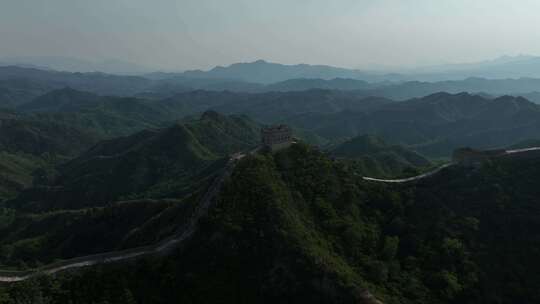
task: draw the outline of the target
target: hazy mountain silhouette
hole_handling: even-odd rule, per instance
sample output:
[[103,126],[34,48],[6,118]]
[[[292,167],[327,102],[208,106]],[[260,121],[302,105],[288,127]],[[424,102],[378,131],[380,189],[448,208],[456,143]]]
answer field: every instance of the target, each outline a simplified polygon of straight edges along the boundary
[[400,80],[399,75],[384,75],[356,70],[323,65],[310,65],[306,64],[288,65],[267,62],[263,60],[247,63],[236,63],[226,67],[218,66],[208,71],[195,70],[182,73],[183,76],[194,78],[210,78],[233,79],[267,84],[297,78],[316,78],[325,79],[344,78],[359,79],[369,81],[396,80]]
[[60,71],[73,72],[99,72],[124,75],[135,75],[147,73],[152,69],[131,62],[115,59],[108,59],[100,61],[94,61],[71,57],[55,56],[33,56],[31,57],[10,57],[0,58],[1,65],[14,65],[22,67],[30,67],[44,69],[42,68]]
[[531,78],[540,78],[540,57],[536,56],[521,55],[519,56],[504,56],[491,60],[472,63],[443,65],[421,68],[413,70],[408,73],[405,72],[409,78],[425,81],[458,80],[470,77],[478,77],[495,79],[522,78],[526,77]]

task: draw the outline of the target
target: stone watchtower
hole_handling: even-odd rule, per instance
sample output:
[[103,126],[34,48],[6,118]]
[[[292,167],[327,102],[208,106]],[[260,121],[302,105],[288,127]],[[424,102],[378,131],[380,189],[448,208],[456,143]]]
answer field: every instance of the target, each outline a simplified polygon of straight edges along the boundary
[[261,129],[262,146],[270,148],[271,151],[275,151],[283,149],[289,147],[292,143],[292,131],[290,127],[286,125],[277,125],[275,126],[265,127]]

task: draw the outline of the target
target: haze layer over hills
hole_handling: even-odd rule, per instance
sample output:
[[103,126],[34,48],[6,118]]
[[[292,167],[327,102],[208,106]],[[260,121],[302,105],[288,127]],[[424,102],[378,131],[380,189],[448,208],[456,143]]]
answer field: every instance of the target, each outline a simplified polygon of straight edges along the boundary
[[13,65],[23,67],[71,72],[100,72],[112,74],[131,75],[145,75],[150,78],[166,78],[175,77],[240,80],[258,83],[272,83],[301,78],[313,78],[326,79],[343,78],[364,80],[369,82],[414,80],[429,81],[459,80],[471,77],[493,79],[524,78],[540,78],[540,57],[527,55],[520,55],[516,56],[504,56],[490,60],[468,63],[460,63],[428,66],[412,68],[396,68],[392,70],[388,68],[379,71],[375,70],[344,68],[340,68],[327,65],[310,65],[306,64],[286,65],[259,60],[253,62],[237,63],[226,66],[219,66],[207,71],[199,70],[192,70],[184,72],[156,72],[150,73],[151,69],[132,63],[115,59],[110,59],[98,62],[70,57],[52,56],[6,57],[0,59],[0,65],[5,66]]
[[[497,70],[537,60],[526,56],[483,64],[445,67],[447,74],[427,77],[433,70],[402,74],[373,73],[326,66],[282,65],[261,61],[180,73],[155,73],[130,76],[99,73],[62,72],[34,67],[8,66],[0,68],[0,283],[21,277],[21,282],[0,285],[0,303],[104,303],[264,303],[287,302],[355,303],[481,303],[538,302],[539,267],[537,262],[539,213],[536,202],[539,158],[491,158],[473,166],[449,163],[457,148],[494,149],[537,147],[540,137],[540,106],[525,97],[537,98],[540,82],[537,78],[495,79]],[[291,127],[295,143],[277,152],[261,145],[261,127],[283,123]],[[74,266],[70,271],[42,277],[32,275],[52,265]],[[399,179],[428,175],[411,183],[382,184],[373,180]],[[172,239],[175,245],[154,255],[146,251]],[[102,264],[97,256],[113,256],[116,263]],[[461,72],[489,78],[457,78]],[[410,81],[413,74],[416,79],[441,80],[434,82]],[[80,269],[79,264],[99,264]],[[139,258],[126,258],[125,251]]]
[[84,1],[62,0],[0,1],[0,304],[272,304],[301,303],[334,304],[475,304],[540,303],[540,41],[538,0],[407,0],[316,0],[302,1],[280,0],[102,0]]
[[[337,68],[305,65],[289,66],[257,61],[259,62],[237,64],[222,68],[218,68],[205,72],[199,71],[180,73],[153,73],[136,76],[123,76],[99,73],[73,73],[14,66],[0,67],[0,94],[3,107],[11,107],[27,102],[40,95],[54,89],[69,87],[79,90],[88,91],[103,95],[136,96],[148,98],[164,98],[180,92],[199,90],[248,92],[291,91],[299,91],[311,89],[350,90],[366,96],[376,96],[399,100],[423,96],[443,91],[451,93],[469,92],[497,96],[509,94],[514,95],[524,95],[538,102],[539,80],[533,77],[520,76],[502,78],[479,75],[475,77],[467,76],[452,78],[453,80],[426,80],[420,76],[403,77],[392,74],[376,74],[372,77],[363,72]],[[264,78],[276,74],[271,79]]]

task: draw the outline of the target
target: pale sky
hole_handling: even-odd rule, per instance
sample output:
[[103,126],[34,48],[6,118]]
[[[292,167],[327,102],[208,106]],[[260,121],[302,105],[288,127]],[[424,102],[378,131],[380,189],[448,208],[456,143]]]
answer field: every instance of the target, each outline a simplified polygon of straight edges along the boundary
[[408,66],[479,61],[505,55],[540,54],[540,0],[90,0],[0,0],[0,56],[68,56],[89,59],[115,58],[163,69],[178,69],[209,68],[214,66],[260,59],[289,64],[299,63],[324,64],[348,67],[364,67],[373,65]]

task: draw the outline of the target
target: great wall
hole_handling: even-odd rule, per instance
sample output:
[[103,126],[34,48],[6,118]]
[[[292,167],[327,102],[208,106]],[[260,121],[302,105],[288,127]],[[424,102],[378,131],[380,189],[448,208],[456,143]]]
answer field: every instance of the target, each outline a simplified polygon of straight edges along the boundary
[[[41,274],[49,275],[70,269],[128,260],[155,254],[163,254],[175,248],[194,234],[197,228],[198,222],[207,213],[220,190],[223,182],[233,171],[237,162],[246,155],[242,153],[236,153],[230,157],[221,174],[216,177],[203,196],[190,221],[182,225],[175,234],[153,245],[78,257],[49,264],[39,268],[25,271],[0,271],[0,282],[16,282],[25,280]],[[455,151],[451,162],[429,172],[417,176],[398,179],[380,179],[372,177],[363,177],[365,181],[385,183],[409,183],[421,180],[432,176],[451,166],[460,166],[470,168],[476,168],[489,159],[503,158],[520,159],[527,159],[540,158],[540,146],[522,149],[508,150],[488,150],[482,151],[466,148]],[[256,153],[257,149],[250,152],[250,154]]]
[[[238,153],[231,156],[222,173],[216,177],[202,198],[190,221],[179,228],[177,233],[153,245],[78,257],[46,265],[37,269],[22,271],[0,271],[0,282],[19,282],[43,274],[48,275],[71,269],[128,260],[155,254],[163,254],[175,248],[194,234],[197,228],[198,222],[207,213],[220,189],[223,182],[232,172],[236,164],[246,154]],[[459,166],[471,168],[477,168],[484,162],[490,159],[498,158],[527,159],[540,158],[540,147],[509,150],[490,150],[482,151],[465,148],[454,151],[452,162],[444,165],[432,171],[417,176],[398,179],[381,179],[370,177],[363,177],[365,181],[387,183],[408,183],[418,181],[432,176],[451,166]],[[256,153],[256,149],[250,153]]]
[[[140,247],[124,250],[84,256],[70,259],[55,263],[49,264],[40,268],[26,271],[0,271],[0,283],[13,283],[27,280],[40,275],[53,275],[63,271],[97,265],[130,260],[150,255],[164,255],[180,245],[191,237],[197,230],[199,221],[208,211],[216,201],[216,197],[220,190],[224,180],[231,175],[238,161],[247,155],[243,153],[235,153],[229,159],[221,174],[215,178],[210,186],[203,196],[200,203],[195,211],[189,222],[183,225],[179,232],[168,238],[154,245]],[[263,141],[262,145],[249,152],[248,155],[253,155],[265,147],[273,151],[281,150],[289,146],[294,142],[292,137],[290,128],[281,126],[279,128],[263,129],[262,134]],[[370,304],[383,304],[369,290],[365,289],[360,294],[361,303]],[[274,136],[271,131],[273,129],[277,130],[280,136]],[[272,138],[267,137],[271,135]]]
[[245,156],[241,152],[231,156],[222,171],[213,181],[201,199],[197,209],[194,210],[193,215],[190,220],[182,225],[175,234],[153,245],[146,246],[85,256],[69,259],[46,265],[37,269],[22,271],[0,271],[0,282],[17,282],[26,280],[39,275],[50,275],[71,269],[91,266],[129,260],[155,254],[165,254],[169,252],[191,237],[197,229],[199,220],[207,214],[221,188],[224,180],[231,175],[237,162]]
[[[201,199],[200,203],[189,221],[183,225],[174,235],[161,241],[157,244],[129,249],[79,257],[49,264],[40,268],[26,271],[0,271],[0,283],[20,282],[41,275],[52,275],[66,270],[130,260],[150,255],[164,255],[190,238],[197,230],[199,220],[207,214],[220,190],[224,180],[231,175],[238,161],[245,157],[245,153],[236,153],[231,156],[222,171],[213,181]],[[516,159],[529,159],[540,158],[540,146],[522,149],[508,150],[487,150],[483,151],[466,148],[456,150],[453,154],[452,162],[444,165],[432,171],[413,177],[398,179],[380,179],[369,177],[363,177],[364,181],[387,183],[406,183],[418,181],[432,176],[451,166],[459,166],[469,168],[478,168],[486,161],[499,158]],[[282,138],[288,143],[277,142],[277,146],[272,146],[276,143],[268,143],[263,141],[263,147],[268,145],[271,151],[278,150],[290,145],[292,139],[289,135]],[[368,304],[383,304],[367,290],[363,290],[361,297],[362,302]],[[261,147],[257,147],[248,154],[257,153]]]
[[[5,271],[0,270],[0,283],[5,282],[17,282],[26,280],[39,275],[50,275],[70,269],[86,267],[94,265],[110,263],[128,260],[155,254],[164,254],[177,247],[194,234],[197,228],[199,220],[207,213],[220,190],[223,182],[233,171],[237,162],[247,154],[241,152],[231,155],[221,175],[215,178],[213,182],[204,194],[198,207],[194,212],[189,222],[182,225],[174,235],[161,241],[156,244],[128,249],[78,257],[46,265],[39,268],[25,271]],[[292,131],[286,124],[262,128],[261,133],[262,145],[247,153],[253,154],[265,147],[272,151],[280,150],[288,147],[292,142]]]
[[409,183],[418,181],[432,176],[451,166],[459,166],[472,169],[478,168],[487,161],[494,159],[513,159],[520,160],[540,158],[540,147],[532,147],[528,148],[508,150],[501,149],[495,150],[476,150],[469,148],[456,149],[453,154],[452,161],[429,172],[415,176],[406,178],[394,179],[382,179],[364,176],[363,179],[367,181],[385,183]]

